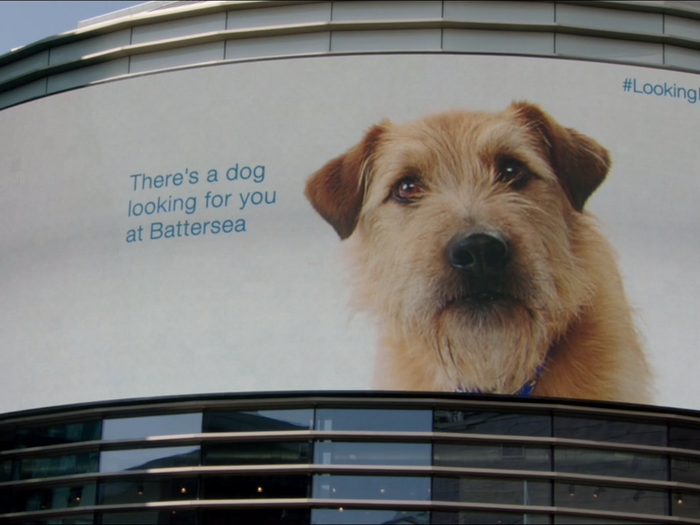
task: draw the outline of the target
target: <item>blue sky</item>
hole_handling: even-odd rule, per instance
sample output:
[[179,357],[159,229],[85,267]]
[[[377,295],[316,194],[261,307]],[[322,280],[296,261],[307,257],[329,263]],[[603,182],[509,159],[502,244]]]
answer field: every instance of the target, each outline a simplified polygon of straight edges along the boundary
[[13,48],[25,45],[52,35],[76,28],[79,21],[142,3],[138,1],[0,1],[0,55],[7,53]]

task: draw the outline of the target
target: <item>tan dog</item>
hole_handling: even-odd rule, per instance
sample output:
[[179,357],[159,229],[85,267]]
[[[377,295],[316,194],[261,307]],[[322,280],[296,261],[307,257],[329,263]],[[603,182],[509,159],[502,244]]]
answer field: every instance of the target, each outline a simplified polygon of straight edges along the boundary
[[307,182],[306,197],[347,243],[355,279],[357,303],[377,317],[382,338],[374,380],[376,388],[518,394],[535,381],[533,395],[613,400],[642,403],[650,401],[650,373],[633,323],[611,247],[594,225],[594,218],[582,208],[590,195],[602,183],[610,167],[609,153],[592,139],[559,124],[537,106],[527,103],[514,103],[502,112],[449,111],[402,124],[385,121],[369,129],[361,142],[314,173]]

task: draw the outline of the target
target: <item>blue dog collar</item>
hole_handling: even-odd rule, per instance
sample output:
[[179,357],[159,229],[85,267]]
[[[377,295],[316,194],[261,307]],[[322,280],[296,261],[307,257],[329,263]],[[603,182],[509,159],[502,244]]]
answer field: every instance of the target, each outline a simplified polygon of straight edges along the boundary
[[[547,355],[541,365],[537,369],[534,378],[529,381],[523,385],[520,389],[509,395],[520,396],[529,396],[532,392],[541,374],[545,367],[547,361],[548,355]],[[492,392],[483,392],[479,390],[467,390],[460,386],[456,391],[469,394],[475,394],[494,393]]]

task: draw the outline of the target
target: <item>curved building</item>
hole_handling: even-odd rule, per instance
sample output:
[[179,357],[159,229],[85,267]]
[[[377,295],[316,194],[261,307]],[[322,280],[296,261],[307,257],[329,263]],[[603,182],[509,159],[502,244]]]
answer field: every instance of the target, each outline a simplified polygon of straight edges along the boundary
[[[700,246],[697,239],[700,150],[700,2],[493,2],[433,1],[149,2],[80,23],[78,28],[0,55],[0,420],[0,522],[14,523],[700,523],[700,388],[697,359]],[[485,345],[453,351],[451,318]],[[454,212],[474,231],[470,240],[448,236],[441,221]],[[433,348],[406,340],[405,333],[448,341]],[[487,177],[465,190],[466,173]]]
[[3,517],[9,523],[391,523],[700,523],[698,508],[700,504],[700,419],[696,412],[634,406],[480,396],[353,393],[196,396],[78,405],[12,414],[1,420],[0,485]]

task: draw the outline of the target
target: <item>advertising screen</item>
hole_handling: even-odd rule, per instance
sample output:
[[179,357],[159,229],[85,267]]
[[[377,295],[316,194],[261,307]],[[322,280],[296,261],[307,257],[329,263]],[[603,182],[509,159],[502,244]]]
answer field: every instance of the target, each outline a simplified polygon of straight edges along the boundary
[[697,239],[700,151],[700,85],[697,75],[648,68],[566,60],[497,56],[384,54],[255,61],[181,70],[103,83],[25,103],[0,112],[0,248],[0,334],[0,412],[78,402],[193,393],[360,389],[475,392],[600,399],[700,409],[699,354],[700,246]]

